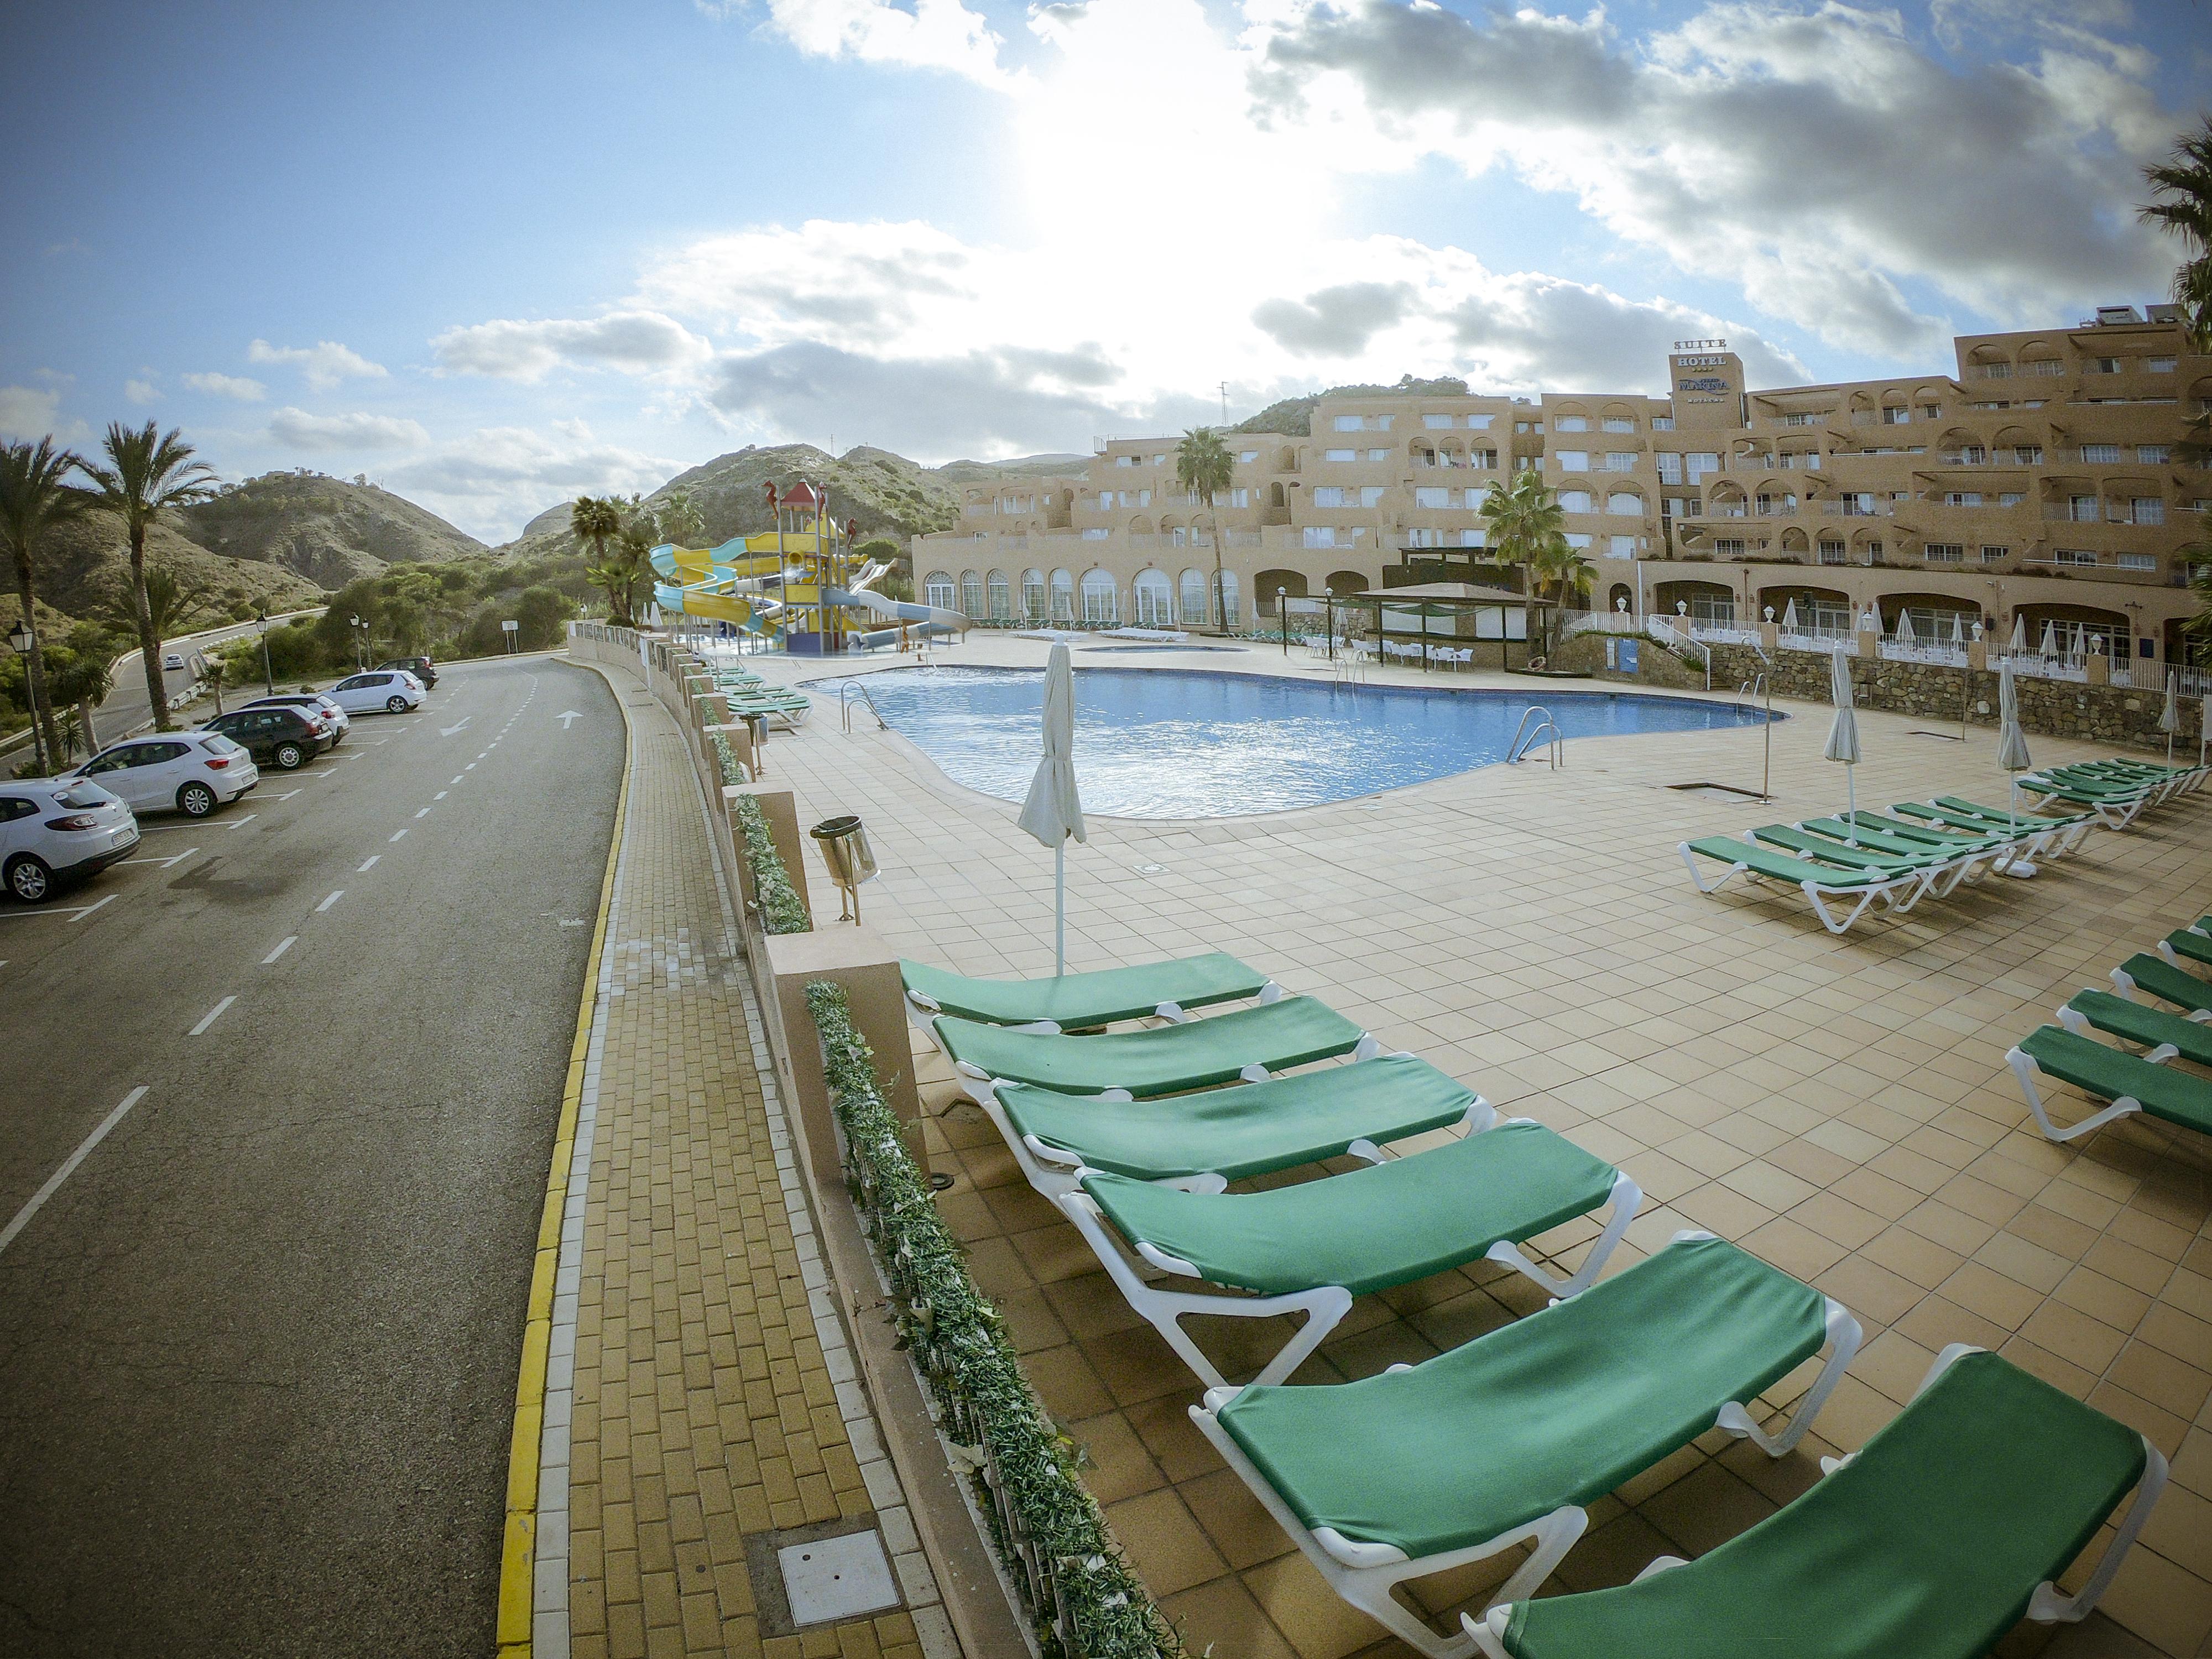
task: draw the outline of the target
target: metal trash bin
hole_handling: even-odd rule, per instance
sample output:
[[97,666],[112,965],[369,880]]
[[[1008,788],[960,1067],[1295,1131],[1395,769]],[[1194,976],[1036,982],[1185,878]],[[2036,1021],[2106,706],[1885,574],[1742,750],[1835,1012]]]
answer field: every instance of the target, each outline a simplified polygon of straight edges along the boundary
[[860,921],[859,890],[861,885],[875,878],[878,872],[864,827],[857,815],[842,815],[819,823],[808,832],[817,842],[831,877],[850,913],[841,908],[840,921]]

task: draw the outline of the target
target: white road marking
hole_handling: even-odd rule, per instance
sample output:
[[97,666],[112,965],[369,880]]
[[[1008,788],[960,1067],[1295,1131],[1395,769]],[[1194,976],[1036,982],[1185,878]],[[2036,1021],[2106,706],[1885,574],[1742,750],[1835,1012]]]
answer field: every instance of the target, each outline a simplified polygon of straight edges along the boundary
[[195,1026],[188,1032],[188,1036],[196,1037],[204,1034],[215,1022],[236,1000],[234,994],[224,998]]
[[122,865],[142,864],[157,864],[168,867],[194,854],[200,849],[196,846],[183,852],[167,858],[154,857],[126,859],[118,862]]
[[90,915],[114,901],[118,895],[110,893],[92,904],[78,909],[70,920],[80,922]]
[[303,792],[302,788],[296,787],[286,793],[269,798],[278,802],[288,800]]
[[286,936],[262,961],[261,965],[270,965],[276,962],[296,941],[298,936]]
[[362,865],[358,868],[357,872],[365,872],[374,866],[379,860],[381,855],[372,855]]
[[457,734],[466,727],[472,719],[473,715],[465,715],[455,726],[440,729],[440,736],[447,737]]
[[389,839],[392,842],[395,842],[404,836],[408,832],[408,829],[404,827],[393,834]]
[[434,801],[441,801],[446,799],[449,792],[442,789],[434,796]]
[[315,907],[315,914],[321,914],[328,911],[343,896],[344,890],[335,890]]
[[471,770],[476,769],[476,762],[471,762],[465,767],[464,771]]
[[15,1214],[4,1229],[0,1229],[0,1252],[3,1252],[38,1212],[97,1146],[149,1091],[148,1085],[133,1089],[79,1145],[52,1175]]
[[427,806],[418,810],[415,816],[418,820],[424,817],[428,816],[431,809]]
[[574,721],[585,717],[580,711],[568,710],[555,717],[562,723],[564,732],[569,730]]
[[457,784],[463,781],[463,775],[456,775],[453,778],[450,780],[450,784]]

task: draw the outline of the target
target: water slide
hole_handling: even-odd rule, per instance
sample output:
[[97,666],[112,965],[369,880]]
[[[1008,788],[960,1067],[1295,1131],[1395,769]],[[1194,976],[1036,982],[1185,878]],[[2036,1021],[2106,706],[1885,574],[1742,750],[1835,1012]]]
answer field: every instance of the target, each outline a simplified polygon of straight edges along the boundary
[[893,600],[871,590],[892,567],[872,562],[846,586],[819,586],[803,562],[817,557],[818,538],[811,532],[768,532],[732,538],[714,549],[690,550],[664,544],[648,556],[656,576],[655,601],[663,612],[723,621],[766,635],[787,611],[819,605],[859,611],[896,625],[858,635],[855,641],[864,647],[896,643],[909,628],[939,635],[963,632],[971,624],[963,613],[915,603]]
[[[821,592],[824,603],[849,609],[864,610],[884,620],[910,626],[920,625],[923,631],[947,634],[963,632],[973,624],[965,614],[916,603],[896,601],[858,584],[851,589],[825,588]],[[900,629],[894,628],[860,636],[864,645],[896,641]]]

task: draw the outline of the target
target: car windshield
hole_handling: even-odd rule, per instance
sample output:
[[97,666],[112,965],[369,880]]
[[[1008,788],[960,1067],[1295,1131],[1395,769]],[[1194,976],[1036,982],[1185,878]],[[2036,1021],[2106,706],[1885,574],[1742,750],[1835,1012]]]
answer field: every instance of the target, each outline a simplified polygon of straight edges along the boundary
[[118,799],[98,786],[87,781],[79,781],[58,792],[54,798],[59,806],[72,810],[81,810],[115,803]]

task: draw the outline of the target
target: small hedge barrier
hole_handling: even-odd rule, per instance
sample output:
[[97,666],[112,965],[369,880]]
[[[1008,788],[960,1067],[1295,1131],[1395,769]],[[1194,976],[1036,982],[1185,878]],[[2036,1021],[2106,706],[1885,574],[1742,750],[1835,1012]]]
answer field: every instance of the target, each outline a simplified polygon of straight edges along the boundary
[[733,802],[733,814],[743,844],[742,850],[752,874],[754,890],[764,931],[773,935],[811,932],[810,915],[786,868],[758,802],[748,795]]
[[902,1125],[880,1093],[872,1051],[852,1022],[845,989],[826,980],[808,984],[805,994],[821,1041],[825,1073],[845,1143],[845,1173],[862,1227],[889,1281],[899,1336],[928,1387],[1006,1572],[1020,1593],[1048,1659],[1188,1659],[1182,1640],[1110,1540],[1097,1504],[1080,1483],[1073,1445],[1054,1430],[1024,1378],[1002,1316],[976,1286],[902,1137]]
[[708,733],[721,782],[726,787],[750,781],[744,763],[738,759],[723,733],[716,730]]

